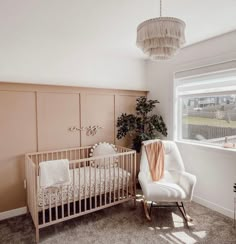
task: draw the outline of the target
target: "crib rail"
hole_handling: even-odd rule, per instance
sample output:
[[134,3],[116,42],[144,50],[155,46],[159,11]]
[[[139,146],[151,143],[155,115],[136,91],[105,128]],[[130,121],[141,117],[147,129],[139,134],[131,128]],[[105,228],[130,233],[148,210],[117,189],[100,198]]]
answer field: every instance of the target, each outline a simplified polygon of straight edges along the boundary
[[[27,200],[28,207],[33,219],[36,229],[36,236],[38,235],[37,231],[41,228],[86,214],[118,204],[125,201],[134,200],[135,205],[136,187],[136,155],[135,151],[122,147],[117,146],[118,150],[116,154],[96,157],[89,157],[91,146],[83,147],[63,150],[43,152],[31,153],[26,155]],[[65,159],[66,157],[70,163],[70,173],[71,183],[68,185],[61,185],[60,187],[46,188],[39,188],[39,163],[43,161],[52,160]]]

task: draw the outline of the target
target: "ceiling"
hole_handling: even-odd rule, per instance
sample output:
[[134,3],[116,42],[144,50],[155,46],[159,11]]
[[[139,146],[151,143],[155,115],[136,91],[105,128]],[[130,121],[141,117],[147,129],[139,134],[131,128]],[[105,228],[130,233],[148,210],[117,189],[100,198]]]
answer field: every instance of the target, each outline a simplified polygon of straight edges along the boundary
[[[135,58],[144,58],[140,50],[136,48],[136,28],[139,23],[149,18],[158,17],[159,13],[159,0],[32,0],[0,0],[0,26],[1,38],[5,38],[9,45],[16,43],[26,45],[39,47],[43,43],[50,43],[53,45],[66,45],[69,49],[75,53],[83,53],[92,52],[96,55],[108,55],[127,56]],[[187,45],[191,44],[225,33],[236,29],[236,0],[163,0],[163,16],[171,16],[181,18],[186,22],[186,33]]]

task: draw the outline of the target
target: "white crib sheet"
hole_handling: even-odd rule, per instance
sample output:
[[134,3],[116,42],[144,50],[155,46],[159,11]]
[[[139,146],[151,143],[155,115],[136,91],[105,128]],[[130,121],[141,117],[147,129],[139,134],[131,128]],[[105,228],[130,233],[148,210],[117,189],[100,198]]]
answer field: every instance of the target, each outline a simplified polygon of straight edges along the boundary
[[[129,181],[130,174],[129,172],[117,167],[111,168],[109,173],[109,169],[89,167],[81,167],[80,169],[70,170],[70,177],[71,181],[69,185],[65,185],[57,187],[44,189],[40,188],[38,183],[38,210],[41,211],[44,203],[44,207],[45,209],[49,208],[50,198],[50,192],[51,194],[51,207],[59,206],[63,204],[68,203],[68,197],[70,202],[80,200],[93,196],[103,194],[109,192],[113,192],[119,189],[126,188]],[[95,178],[96,180],[96,186],[95,183]],[[89,193],[91,189],[91,194]]]

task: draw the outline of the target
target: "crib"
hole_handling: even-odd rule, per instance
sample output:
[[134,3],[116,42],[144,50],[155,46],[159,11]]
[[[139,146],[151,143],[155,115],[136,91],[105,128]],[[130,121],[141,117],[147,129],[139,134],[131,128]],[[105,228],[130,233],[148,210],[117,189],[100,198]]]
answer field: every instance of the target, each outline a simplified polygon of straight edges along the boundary
[[[116,146],[117,150],[117,154],[93,157],[88,156],[92,146],[76,148],[42,152],[30,153],[25,155],[25,167],[27,198],[27,204],[28,210],[31,214],[36,231],[36,242],[39,242],[39,230],[48,226],[74,218],[80,216],[121,203],[132,200],[135,208],[136,204],[136,152],[130,149],[119,146]],[[68,159],[70,170],[70,184],[47,188],[41,188],[39,185],[39,163],[43,161],[56,160],[59,159]],[[100,167],[103,161],[106,162],[107,167]],[[99,164],[95,166],[94,162]]]

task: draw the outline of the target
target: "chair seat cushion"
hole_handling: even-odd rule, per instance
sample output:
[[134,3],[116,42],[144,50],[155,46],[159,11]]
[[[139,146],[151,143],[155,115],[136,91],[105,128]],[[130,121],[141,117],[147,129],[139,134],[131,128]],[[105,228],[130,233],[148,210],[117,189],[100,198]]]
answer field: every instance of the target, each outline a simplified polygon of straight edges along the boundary
[[162,182],[158,181],[160,182],[152,182],[147,185],[148,190],[147,193],[146,200],[148,200],[158,202],[169,202],[178,201],[187,199],[187,196],[184,190],[177,184],[176,183]]
[[186,193],[182,187],[178,184],[179,182],[179,172],[175,171],[164,171],[164,176],[161,180],[157,181],[148,181],[148,184],[146,185],[147,189],[147,197],[146,195],[147,200],[155,201],[160,202],[170,202],[183,200],[183,201],[188,198],[187,197]]

